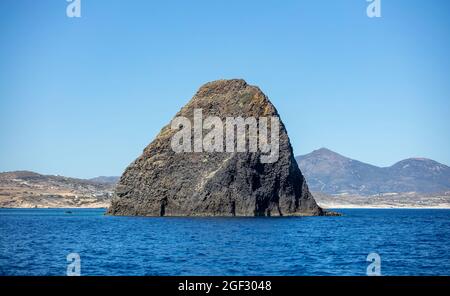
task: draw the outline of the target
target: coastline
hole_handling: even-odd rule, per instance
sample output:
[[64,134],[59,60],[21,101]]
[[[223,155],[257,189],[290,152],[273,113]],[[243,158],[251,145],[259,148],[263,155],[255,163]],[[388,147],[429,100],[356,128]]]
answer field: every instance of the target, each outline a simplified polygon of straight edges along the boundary
[[410,206],[412,205],[406,206],[400,206],[380,205],[376,205],[364,206],[354,205],[344,204],[344,205],[322,206],[322,208],[326,210],[333,209],[337,210],[338,209],[425,209],[423,210],[430,209],[450,209],[450,205],[440,206]]
[[[408,205],[403,206],[383,205],[363,205],[365,206],[359,205],[346,204],[336,205],[323,205],[319,204],[322,209],[326,211],[342,209],[425,209],[423,210],[432,209],[437,209],[450,210],[450,205],[428,206],[418,206]],[[99,209],[97,210],[103,209],[107,210],[108,206],[96,206],[74,207],[66,206],[60,207],[44,206],[34,207],[30,207],[27,206],[23,207],[0,207],[0,211],[2,209]],[[293,217],[291,216],[285,216],[288,217]],[[210,215],[206,217],[211,217]]]

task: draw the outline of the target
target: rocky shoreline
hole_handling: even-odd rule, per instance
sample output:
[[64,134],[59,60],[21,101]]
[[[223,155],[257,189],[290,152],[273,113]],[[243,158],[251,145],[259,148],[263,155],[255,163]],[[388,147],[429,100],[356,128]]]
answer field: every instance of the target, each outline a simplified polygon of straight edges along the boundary
[[[0,173],[0,208],[109,208],[117,177],[111,177],[106,184],[103,179],[87,180],[57,176],[42,175],[37,173],[24,171],[20,172],[14,172]],[[311,193],[319,206],[324,209],[358,208],[377,209],[403,208],[420,209],[450,209],[450,192],[430,194],[406,193],[395,193],[369,196],[351,195],[329,195],[318,192]]]

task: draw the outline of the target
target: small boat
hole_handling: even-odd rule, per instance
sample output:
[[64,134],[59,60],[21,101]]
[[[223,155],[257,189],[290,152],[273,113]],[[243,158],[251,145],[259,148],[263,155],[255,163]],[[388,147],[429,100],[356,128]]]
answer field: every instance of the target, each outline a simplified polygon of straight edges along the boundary
[[72,211],[65,211],[66,214],[72,214]]

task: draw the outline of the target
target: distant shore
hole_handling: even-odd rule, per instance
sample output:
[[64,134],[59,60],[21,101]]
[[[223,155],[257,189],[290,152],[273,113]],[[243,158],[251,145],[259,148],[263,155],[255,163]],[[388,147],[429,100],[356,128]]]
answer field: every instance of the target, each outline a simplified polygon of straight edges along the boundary
[[329,195],[318,192],[314,192],[313,195],[318,204],[325,209],[329,208],[334,209],[345,208],[354,209],[358,208],[365,209],[389,209],[393,208],[402,209],[450,209],[450,196],[448,193],[440,194],[428,194],[406,193],[399,193],[384,195],[367,196],[353,195]]
[[342,205],[320,206],[325,209],[450,209],[450,205],[438,206],[403,206],[381,205],[373,205],[367,206],[353,205],[346,204]]
[[[86,180],[71,178],[60,176],[44,175],[27,171],[0,173],[0,208],[25,208],[62,209],[66,208],[81,209],[109,208],[114,192],[116,177],[105,177]],[[394,192],[367,196],[344,193],[336,195],[313,191],[312,194],[317,203],[324,209],[428,209],[450,209],[450,191],[438,193]]]

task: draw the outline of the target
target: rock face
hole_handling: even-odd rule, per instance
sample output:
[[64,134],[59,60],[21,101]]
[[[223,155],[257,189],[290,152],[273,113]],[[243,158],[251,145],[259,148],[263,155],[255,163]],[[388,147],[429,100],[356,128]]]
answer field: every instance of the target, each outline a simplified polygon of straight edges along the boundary
[[[165,216],[287,216],[324,215],[325,213],[316,203],[296,162],[285,127],[280,120],[279,145],[279,159],[273,163],[262,163],[260,159],[261,152],[207,152],[175,153],[171,147],[171,138],[178,130],[172,130],[170,124],[164,127],[153,142],[144,149],[143,154],[130,164],[121,177],[118,184],[108,213],[112,215]],[[218,116],[225,122],[225,117],[263,117],[278,116],[276,109],[258,87],[248,85],[245,81],[235,79],[210,82],[202,86],[188,104],[175,115],[187,117],[193,122],[194,109],[202,108],[204,116]]]

